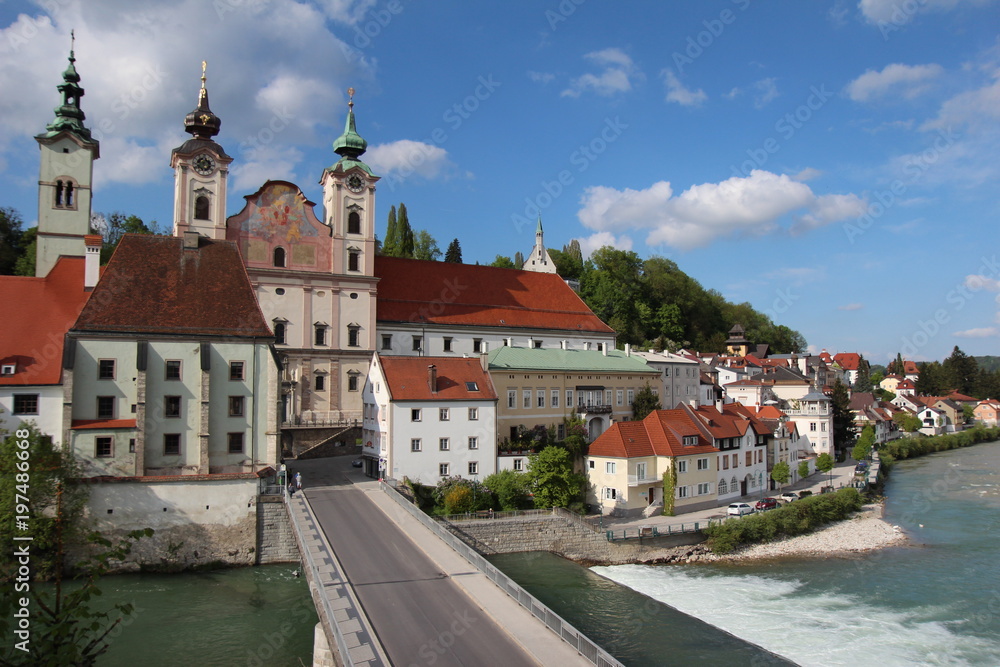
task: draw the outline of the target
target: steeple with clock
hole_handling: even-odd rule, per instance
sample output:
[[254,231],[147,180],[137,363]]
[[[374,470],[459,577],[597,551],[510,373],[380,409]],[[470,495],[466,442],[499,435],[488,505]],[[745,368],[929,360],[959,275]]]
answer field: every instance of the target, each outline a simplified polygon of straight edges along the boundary
[[171,152],[171,165],[175,172],[174,221],[173,235],[181,235],[186,231],[195,231],[204,236],[215,239],[225,239],[226,207],[226,190],[229,165],[233,160],[213,138],[219,133],[222,120],[211,111],[206,84],[206,64],[203,60],[201,83],[197,107],[184,118],[185,131],[193,137]]
[[334,151],[341,157],[334,165],[325,169],[320,181],[323,187],[323,200],[325,212],[325,223],[331,227],[333,240],[332,253],[334,273],[363,276],[373,276],[374,269],[375,184],[379,179],[361,159],[367,148],[367,142],[357,133],[353,105],[354,88],[349,88],[348,113],[343,134],[333,142]]

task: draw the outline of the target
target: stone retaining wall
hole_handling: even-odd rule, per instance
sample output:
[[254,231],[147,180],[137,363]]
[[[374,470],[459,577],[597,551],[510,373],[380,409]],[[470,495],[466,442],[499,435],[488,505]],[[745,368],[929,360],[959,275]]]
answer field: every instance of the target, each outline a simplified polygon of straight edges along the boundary
[[258,499],[257,514],[257,564],[299,562],[301,558],[295,539],[293,529],[281,496],[262,496]]
[[536,551],[548,551],[576,561],[607,563],[623,563],[675,559],[679,549],[703,542],[706,538],[699,532],[646,538],[625,541],[609,542],[603,533],[596,532],[571,519],[557,516],[530,516],[499,519],[472,520],[445,524],[449,531],[484,555]]

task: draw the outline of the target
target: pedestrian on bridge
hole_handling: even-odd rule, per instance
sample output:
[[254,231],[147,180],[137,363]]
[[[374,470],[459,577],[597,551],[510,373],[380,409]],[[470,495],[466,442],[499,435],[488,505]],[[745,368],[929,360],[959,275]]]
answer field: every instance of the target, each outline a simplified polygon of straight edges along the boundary
[[296,472],[294,477],[296,490],[301,491],[302,489],[302,477],[301,472]]

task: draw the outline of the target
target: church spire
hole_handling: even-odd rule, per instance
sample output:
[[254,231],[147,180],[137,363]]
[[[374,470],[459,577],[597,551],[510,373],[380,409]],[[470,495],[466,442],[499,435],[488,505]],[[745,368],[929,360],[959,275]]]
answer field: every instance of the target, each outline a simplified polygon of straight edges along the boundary
[[202,61],[201,87],[199,92],[198,105],[193,111],[189,112],[185,118],[185,131],[197,138],[210,140],[219,133],[221,126],[221,119],[212,112],[209,105],[208,91],[206,85],[206,78],[207,61]]
[[354,88],[348,88],[349,100],[349,110],[345,125],[345,129],[342,135],[336,139],[333,144],[334,152],[340,155],[344,159],[358,161],[358,158],[366,152],[367,146],[367,141],[358,134],[356,129],[355,118],[353,111],[354,101],[353,103]]
[[71,30],[71,48],[69,54],[69,65],[63,73],[63,82],[56,87],[62,96],[62,104],[54,109],[56,118],[46,126],[47,133],[42,133],[39,137],[52,137],[64,131],[72,133],[85,142],[96,144],[91,135],[91,131],[84,126],[85,115],[80,106],[80,99],[84,94],[84,90],[79,84],[81,79],[75,67],[75,34]]

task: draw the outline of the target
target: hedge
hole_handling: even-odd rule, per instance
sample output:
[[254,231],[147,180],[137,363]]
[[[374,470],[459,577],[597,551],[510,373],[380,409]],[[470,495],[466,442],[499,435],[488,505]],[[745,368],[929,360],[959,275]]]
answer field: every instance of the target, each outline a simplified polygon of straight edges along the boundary
[[985,427],[980,425],[971,429],[956,433],[929,437],[911,437],[894,440],[881,446],[879,450],[879,457],[882,464],[890,466],[897,460],[912,458],[932,453],[966,447],[986,441],[1000,440],[1000,427]]

